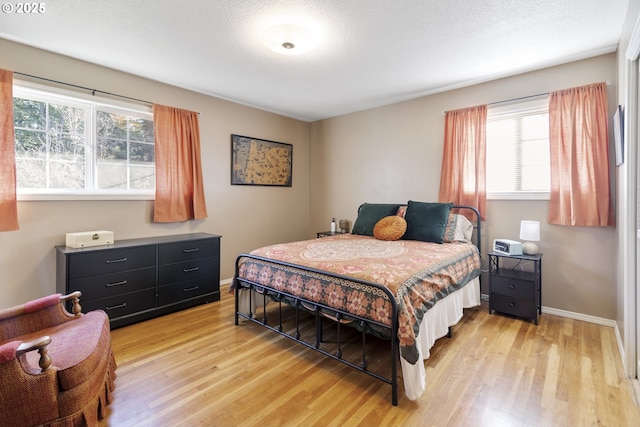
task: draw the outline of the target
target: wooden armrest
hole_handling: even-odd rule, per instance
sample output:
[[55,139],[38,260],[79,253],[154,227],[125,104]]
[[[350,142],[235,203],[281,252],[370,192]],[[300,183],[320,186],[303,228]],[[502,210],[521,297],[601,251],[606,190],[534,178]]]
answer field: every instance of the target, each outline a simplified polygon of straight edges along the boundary
[[75,316],[79,316],[81,314],[82,308],[79,302],[79,297],[81,296],[81,292],[79,291],[75,291],[67,295],[61,295],[60,297],[60,301],[62,302],[66,301],[71,300],[73,304],[72,311]]
[[39,365],[43,373],[48,370],[51,364],[51,359],[48,355],[48,350],[47,346],[51,343],[51,338],[48,336],[44,336],[28,342],[24,342],[17,348],[16,352],[16,356],[20,356],[20,355],[30,351],[37,350],[40,355]]

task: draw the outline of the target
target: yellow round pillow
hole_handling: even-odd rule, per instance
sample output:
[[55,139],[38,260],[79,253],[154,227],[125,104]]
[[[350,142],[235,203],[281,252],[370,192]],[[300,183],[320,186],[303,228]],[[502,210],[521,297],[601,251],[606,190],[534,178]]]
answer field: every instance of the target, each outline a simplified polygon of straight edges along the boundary
[[375,225],[373,230],[373,234],[376,239],[392,241],[400,239],[405,234],[407,227],[407,223],[405,219],[399,216],[394,215],[392,216],[387,216],[379,220]]

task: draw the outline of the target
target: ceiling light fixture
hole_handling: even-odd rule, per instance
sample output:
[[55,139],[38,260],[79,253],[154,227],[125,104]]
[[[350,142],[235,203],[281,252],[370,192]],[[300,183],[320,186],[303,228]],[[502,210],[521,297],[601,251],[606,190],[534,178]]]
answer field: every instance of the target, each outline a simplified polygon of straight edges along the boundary
[[310,51],[316,44],[318,39],[317,34],[312,31],[309,27],[293,24],[278,24],[267,27],[261,34],[261,39],[266,46],[275,52],[286,55],[297,55]]

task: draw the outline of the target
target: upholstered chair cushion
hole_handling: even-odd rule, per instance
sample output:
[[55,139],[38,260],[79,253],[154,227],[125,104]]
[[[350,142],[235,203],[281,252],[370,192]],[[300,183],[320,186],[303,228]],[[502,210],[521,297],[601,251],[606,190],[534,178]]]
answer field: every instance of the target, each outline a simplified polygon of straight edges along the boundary
[[[92,375],[104,354],[104,349],[109,348],[109,325],[108,318],[102,311],[93,311],[85,314],[77,321],[70,322],[47,329],[47,334],[54,337],[48,347],[49,354],[52,359],[53,365],[58,371],[58,379],[61,390],[69,390],[86,381]],[[26,357],[31,366],[38,367],[38,352],[29,352]],[[42,334],[37,332],[20,338],[24,341],[29,341],[38,337]],[[70,347],[74,351],[69,351]]]
[[16,357],[16,351],[22,342],[18,341],[11,341],[1,344],[0,345],[0,364],[4,364],[15,359]]

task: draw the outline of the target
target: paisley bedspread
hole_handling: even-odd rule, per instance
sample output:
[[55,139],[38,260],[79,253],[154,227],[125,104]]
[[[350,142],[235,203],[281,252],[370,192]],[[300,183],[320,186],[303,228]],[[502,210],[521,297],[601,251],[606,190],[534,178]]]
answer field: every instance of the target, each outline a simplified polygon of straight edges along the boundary
[[335,278],[302,269],[246,258],[240,266],[239,276],[262,285],[357,315],[385,325],[391,325],[391,305],[387,295],[378,288],[350,281],[349,277],[371,282],[386,286],[395,297],[398,307],[398,336],[401,356],[411,364],[415,364],[420,358],[415,341],[424,314],[438,301],[461,288],[480,274],[480,258],[477,248],[471,243],[458,242],[439,244],[408,240],[384,241],[367,236],[345,234],[323,238],[273,245],[254,250],[250,254],[332,273],[347,277]]

